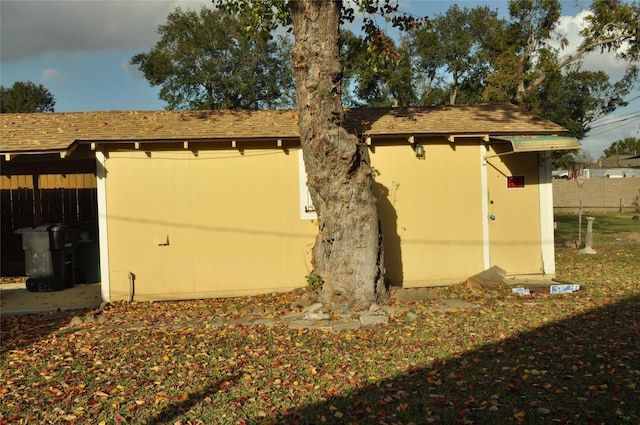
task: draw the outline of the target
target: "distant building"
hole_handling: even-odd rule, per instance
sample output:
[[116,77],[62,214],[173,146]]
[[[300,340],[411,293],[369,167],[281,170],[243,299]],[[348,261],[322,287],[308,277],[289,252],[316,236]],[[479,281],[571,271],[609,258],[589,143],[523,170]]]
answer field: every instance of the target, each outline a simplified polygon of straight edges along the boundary
[[636,177],[640,177],[640,168],[624,168],[596,168],[586,169],[584,174],[585,178],[621,178]]
[[640,155],[614,155],[598,161],[597,168],[640,168]]
[[597,165],[591,168],[581,168],[577,172],[577,168],[573,170],[557,170],[551,172],[554,179],[568,179],[576,172],[585,178],[617,178],[640,177],[640,155],[630,156],[632,155],[622,155],[618,156],[613,156],[603,159],[598,160]]

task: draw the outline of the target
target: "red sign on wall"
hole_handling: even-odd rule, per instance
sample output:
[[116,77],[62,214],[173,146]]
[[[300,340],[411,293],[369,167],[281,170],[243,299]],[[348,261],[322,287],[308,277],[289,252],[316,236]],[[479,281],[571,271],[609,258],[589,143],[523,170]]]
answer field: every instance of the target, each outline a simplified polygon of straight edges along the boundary
[[525,186],[525,176],[507,176],[507,188],[524,188]]

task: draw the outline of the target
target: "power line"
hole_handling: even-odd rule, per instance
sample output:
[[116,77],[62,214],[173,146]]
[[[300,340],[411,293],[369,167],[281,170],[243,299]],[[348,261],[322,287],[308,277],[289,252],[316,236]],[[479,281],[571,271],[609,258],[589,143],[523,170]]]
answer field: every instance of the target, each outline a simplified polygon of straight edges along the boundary
[[626,115],[619,116],[619,118],[614,120],[608,121],[601,124],[596,125],[589,127],[592,129],[590,130],[599,129],[603,129],[603,128],[618,124],[632,119],[639,118],[640,118],[640,112],[636,112],[638,113],[633,113]]
[[628,100],[627,102],[630,103],[635,100],[640,99],[640,95],[637,96]]

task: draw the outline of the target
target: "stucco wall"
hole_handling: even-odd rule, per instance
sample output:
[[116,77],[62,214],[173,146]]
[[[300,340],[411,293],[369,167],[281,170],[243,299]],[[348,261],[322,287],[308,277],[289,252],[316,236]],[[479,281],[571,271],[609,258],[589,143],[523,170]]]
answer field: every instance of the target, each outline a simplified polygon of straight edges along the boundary
[[470,145],[453,147],[448,144],[425,145],[426,156],[424,160],[418,160],[409,145],[376,147],[371,161],[377,172],[379,210],[383,226],[385,244],[386,276],[392,283],[410,287],[456,283],[483,269],[480,149],[478,145]]
[[298,209],[298,158],[296,154],[273,149],[245,151],[243,155],[238,150],[199,152],[197,158],[190,152],[152,152],[149,158],[144,152],[111,152],[106,163],[109,255],[111,300],[128,299],[130,290],[129,271],[135,275],[135,299],[173,299],[251,294],[292,289],[305,284],[304,276],[308,273],[309,251],[317,229],[314,222],[300,220]]
[[[197,155],[190,151],[113,151],[106,155],[106,201],[109,262],[109,291],[111,301],[128,299],[133,291],[135,300],[183,299],[243,295],[287,290],[306,285],[304,276],[310,272],[311,249],[317,229],[317,222],[300,218],[299,166],[297,149],[256,149],[200,150]],[[410,143],[373,146],[370,153],[376,181],[374,190],[379,199],[379,211],[384,234],[386,277],[391,284],[413,287],[458,283],[492,265],[498,265],[515,274],[541,273],[539,198],[536,154],[498,156],[484,162],[484,147],[477,143],[425,143],[426,159],[417,159]],[[525,175],[527,183],[523,189],[508,189],[505,182],[508,175]],[[487,212],[497,218],[490,221]]]

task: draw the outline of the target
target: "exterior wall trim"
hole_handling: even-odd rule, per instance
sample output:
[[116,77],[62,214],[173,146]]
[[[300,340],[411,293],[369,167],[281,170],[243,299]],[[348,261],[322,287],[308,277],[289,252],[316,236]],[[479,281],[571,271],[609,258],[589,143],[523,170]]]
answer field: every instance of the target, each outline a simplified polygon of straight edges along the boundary
[[485,270],[491,268],[490,247],[489,220],[489,207],[488,203],[489,199],[488,187],[487,164],[486,158],[487,156],[487,149],[486,145],[480,145],[480,168],[481,190],[481,208],[483,217],[482,224],[483,256],[483,266]]
[[103,302],[110,302],[110,276],[107,223],[106,186],[106,169],[105,165],[106,159],[104,152],[100,151],[96,151],[96,167],[97,189],[98,222],[99,236],[100,267],[101,277],[101,296]]
[[555,275],[554,225],[553,208],[553,188],[551,174],[551,152],[541,152],[538,154],[539,164],[539,170],[538,174],[539,178],[539,189],[540,227],[541,237],[542,269],[544,275]]

